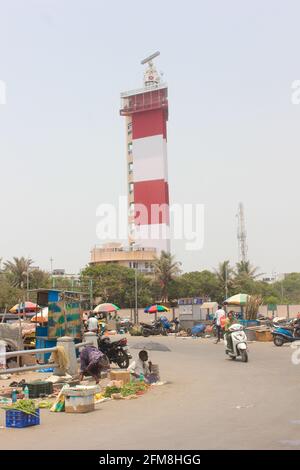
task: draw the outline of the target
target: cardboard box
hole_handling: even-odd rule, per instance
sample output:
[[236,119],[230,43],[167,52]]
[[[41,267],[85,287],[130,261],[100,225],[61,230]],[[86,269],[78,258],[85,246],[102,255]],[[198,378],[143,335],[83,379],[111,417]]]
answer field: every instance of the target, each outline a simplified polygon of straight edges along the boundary
[[36,365],[37,363],[35,355],[23,355],[25,356],[21,356],[22,365]]
[[273,336],[271,332],[269,331],[256,331],[256,337],[257,341],[268,342],[273,341]]
[[123,380],[111,380],[108,384],[107,386],[112,387],[112,386],[116,387],[121,388],[124,384]]
[[114,371],[111,371],[110,374],[110,380],[123,381],[124,385],[125,384],[130,382],[130,372],[126,370],[118,370]]

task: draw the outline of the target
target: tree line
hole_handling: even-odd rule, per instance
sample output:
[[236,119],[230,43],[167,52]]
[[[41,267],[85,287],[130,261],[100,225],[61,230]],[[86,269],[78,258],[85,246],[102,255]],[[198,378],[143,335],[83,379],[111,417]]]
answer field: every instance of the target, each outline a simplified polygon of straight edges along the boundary
[[[113,302],[123,308],[135,307],[135,276],[137,276],[137,291],[139,308],[153,303],[160,302],[167,302],[171,305],[176,305],[177,299],[184,297],[199,297],[205,299],[220,302],[224,301],[226,297],[239,293],[244,293],[260,296],[264,304],[300,304],[300,273],[287,274],[282,281],[270,283],[260,280],[261,275],[257,267],[252,266],[249,261],[239,262],[233,267],[228,260],[218,264],[218,268],[211,270],[205,270],[183,273],[181,269],[181,264],[171,254],[162,252],[160,257],[153,262],[153,275],[151,276],[137,272],[133,269],[115,264],[89,265],[83,268],[78,278],[72,279],[61,277],[52,277],[50,273],[40,269],[33,268],[33,260],[29,258],[14,258],[1,264],[0,275],[0,309],[9,308],[16,303],[27,298],[27,289],[48,288],[54,287],[60,289],[79,290],[87,294],[87,298],[92,297],[94,301]],[[29,293],[29,299],[35,301],[33,293]]]

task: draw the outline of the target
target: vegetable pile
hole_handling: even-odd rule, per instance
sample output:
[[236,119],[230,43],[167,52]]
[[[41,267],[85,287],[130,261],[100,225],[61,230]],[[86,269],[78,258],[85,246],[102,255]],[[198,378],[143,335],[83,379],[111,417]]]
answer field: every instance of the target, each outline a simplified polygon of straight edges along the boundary
[[122,397],[126,397],[132,395],[134,395],[139,392],[143,392],[147,390],[148,386],[144,383],[137,382],[133,383],[128,383],[122,386],[121,388],[116,386],[106,387],[104,394],[104,397],[109,398],[114,394],[121,393]]
[[38,407],[41,408],[46,408],[50,409],[52,407],[53,403],[49,401],[42,401],[38,403]]
[[10,406],[4,406],[3,408],[7,410],[15,410],[25,412],[23,413],[28,414],[36,416],[36,411],[35,402],[32,400],[25,399],[21,399],[14,403]]
[[112,387],[106,387],[104,394],[105,399],[106,398],[110,398],[112,394],[119,393],[121,392],[121,388],[114,386],[110,386]]
[[136,394],[138,392],[144,391],[148,388],[147,387],[144,383],[126,383],[121,389],[121,393],[123,397],[127,397],[127,396]]

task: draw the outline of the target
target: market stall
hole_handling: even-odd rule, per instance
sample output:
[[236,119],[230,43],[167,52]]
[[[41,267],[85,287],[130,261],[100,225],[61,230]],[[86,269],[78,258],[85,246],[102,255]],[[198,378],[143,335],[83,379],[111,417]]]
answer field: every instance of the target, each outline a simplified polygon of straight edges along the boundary
[[[57,338],[67,336],[74,338],[76,342],[80,342],[82,337],[83,329],[81,314],[82,293],[74,291],[70,291],[54,289],[38,289],[34,291],[37,295],[37,302],[42,310],[35,315],[36,325],[36,349],[45,348],[50,348],[56,346]],[[50,353],[38,355],[38,361],[41,363],[47,363],[50,357]],[[46,316],[47,311],[47,321],[45,321]]]

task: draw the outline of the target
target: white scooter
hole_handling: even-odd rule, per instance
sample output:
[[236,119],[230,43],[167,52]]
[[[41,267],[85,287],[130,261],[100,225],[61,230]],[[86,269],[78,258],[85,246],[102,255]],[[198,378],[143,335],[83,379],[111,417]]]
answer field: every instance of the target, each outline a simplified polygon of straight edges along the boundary
[[225,352],[234,360],[238,357],[241,357],[242,362],[248,362],[247,341],[247,337],[245,333],[242,325],[238,324],[234,324],[229,327],[228,332],[230,332],[232,343],[232,349],[229,348],[227,341],[227,334],[224,335]]

